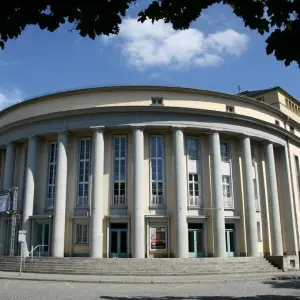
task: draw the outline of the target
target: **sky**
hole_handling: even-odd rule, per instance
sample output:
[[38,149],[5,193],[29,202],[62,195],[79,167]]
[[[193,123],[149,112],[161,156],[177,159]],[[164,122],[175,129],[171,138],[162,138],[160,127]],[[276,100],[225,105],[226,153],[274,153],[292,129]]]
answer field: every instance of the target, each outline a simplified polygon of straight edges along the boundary
[[142,8],[140,0],[135,7],[130,8],[122,23],[119,36],[99,37],[94,40],[82,37],[75,31],[70,31],[72,24],[66,24],[53,33],[41,30],[37,27],[27,27],[19,38],[7,42],[4,51],[0,50],[0,109],[39,95],[64,90],[97,86],[126,85],[153,85],[178,86],[211,90],[234,94],[238,93],[238,86],[242,91],[268,88],[280,86],[300,101],[300,70],[295,63],[286,68],[283,62],[278,62],[274,56],[265,54],[266,37],[256,32],[244,27],[242,20],[235,16],[229,7],[217,4],[206,10],[197,21],[193,22],[190,29],[182,31],[174,31],[171,25],[160,21],[153,24],[148,21],[142,24],[136,21],[137,14]]

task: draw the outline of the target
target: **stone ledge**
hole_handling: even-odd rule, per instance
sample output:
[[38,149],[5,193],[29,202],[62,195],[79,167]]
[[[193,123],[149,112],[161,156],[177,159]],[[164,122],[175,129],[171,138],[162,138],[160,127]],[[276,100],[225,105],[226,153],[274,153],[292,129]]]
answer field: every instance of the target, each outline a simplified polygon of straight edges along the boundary
[[275,256],[270,256],[272,255],[264,257],[272,264],[272,265],[284,271],[285,272],[293,270],[299,270],[299,259],[297,255],[293,255]]

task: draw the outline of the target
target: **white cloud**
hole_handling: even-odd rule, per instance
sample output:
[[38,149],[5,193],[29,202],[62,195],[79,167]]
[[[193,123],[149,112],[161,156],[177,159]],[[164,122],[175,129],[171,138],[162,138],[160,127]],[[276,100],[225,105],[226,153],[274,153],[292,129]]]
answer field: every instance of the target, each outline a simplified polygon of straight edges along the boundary
[[171,24],[167,24],[162,21],[158,21],[153,24],[148,20],[143,23],[137,22],[137,20],[132,18],[126,18],[121,25],[119,35],[102,39],[103,43],[107,44],[113,39],[117,38],[122,49],[122,53],[127,59],[129,64],[140,69],[143,69],[158,66],[173,67],[196,66],[201,67],[216,66],[223,62],[226,56],[231,55],[238,56],[247,49],[247,45],[249,41],[248,36],[231,29],[221,31],[206,35],[200,30],[193,28],[181,31],[176,31],[172,28]]
[[10,91],[5,90],[0,90],[0,110],[22,101],[24,100],[24,95],[22,91],[20,89],[16,88]]

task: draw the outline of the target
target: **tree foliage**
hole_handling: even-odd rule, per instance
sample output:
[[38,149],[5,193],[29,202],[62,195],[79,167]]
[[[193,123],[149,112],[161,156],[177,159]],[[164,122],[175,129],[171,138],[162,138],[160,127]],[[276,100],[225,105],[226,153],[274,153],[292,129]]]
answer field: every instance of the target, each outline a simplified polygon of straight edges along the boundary
[[[223,3],[232,7],[234,14],[241,18],[246,26],[263,34],[267,34],[266,45],[267,54],[274,53],[276,58],[288,65],[292,62],[297,62],[300,68],[300,0],[151,0],[149,6],[138,14],[139,21],[143,22],[148,19],[153,21],[162,20],[173,25],[173,29],[186,29],[190,27],[191,23],[200,17],[202,12],[213,4]],[[56,0],[1,0],[0,5],[0,47],[4,48],[6,41],[19,37],[27,25],[37,25],[41,28],[53,32],[66,22],[74,25],[72,29],[78,31],[81,36],[88,36],[93,39],[97,36],[101,35],[118,34],[120,24],[127,11],[137,0],[74,0],[70,1]]]

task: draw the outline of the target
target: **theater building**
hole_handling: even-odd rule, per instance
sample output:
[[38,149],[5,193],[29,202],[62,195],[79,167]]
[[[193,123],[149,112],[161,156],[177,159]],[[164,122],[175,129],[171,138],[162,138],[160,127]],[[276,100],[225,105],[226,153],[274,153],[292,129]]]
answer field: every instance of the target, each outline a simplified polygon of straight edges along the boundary
[[[0,186],[3,193],[16,187],[18,191],[16,236],[19,229],[26,230],[25,256],[36,246],[42,255],[57,257],[69,256],[154,258],[159,257],[176,257],[183,258],[241,256],[291,256],[298,263],[300,209],[299,163],[300,149],[300,107],[298,101],[278,86],[269,90],[249,91],[236,95],[177,87],[130,86],[83,89],[63,92],[38,97],[16,104],[0,112]],[[11,227],[12,215],[4,212],[0,217],[0,254],[9,255],[13,241],[18,252],[18,244]]]

